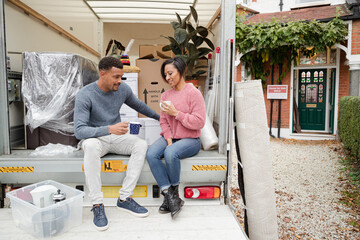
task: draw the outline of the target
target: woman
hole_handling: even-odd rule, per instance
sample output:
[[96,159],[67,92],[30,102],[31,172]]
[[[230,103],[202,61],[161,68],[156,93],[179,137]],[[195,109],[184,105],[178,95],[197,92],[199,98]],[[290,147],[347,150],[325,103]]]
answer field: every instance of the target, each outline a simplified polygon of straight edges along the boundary
[[[206,112],[205,103],[201,92],[192,85],[185,82],[186,64],[181,58],[175,57],[164,62],[161,67],[161,71],[162,77],[172,88],[164,92],[161,97],[161,105],[160,124],[162,129],[160,138],[150,146],[147,152],[147,158],[152,172],[160,188],[161,193],[164,197],[164,201],[159,210],[160,213],[167,213],[171,212],[171,216],[174,220],[184,203],[179,197],[178,189],[180,182],[180,159],[187,158],[193,156],[199,152],[201,147],[201,143],[199,138],[206,119]],[[161,160],[163,157],[165,160],[165,166]]]

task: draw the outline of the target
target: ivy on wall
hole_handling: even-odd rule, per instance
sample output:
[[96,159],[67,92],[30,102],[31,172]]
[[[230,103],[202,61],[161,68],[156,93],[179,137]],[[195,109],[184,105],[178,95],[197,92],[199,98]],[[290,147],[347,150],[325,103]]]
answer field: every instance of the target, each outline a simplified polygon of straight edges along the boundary
[[347,25],[344,21],[337,17],[328,22],[320,22],[316,20],[308,21],[279,21],[279,19],[274,19],[270,22],[260,22],[255,24],[247,23],[244,15],[239,15],[236,20],[236,49],[243,54],[241,60],[250,71],[253,77],[264,80],[269,75],[269,71],[264,71],[264,63],[269,62],[270,66],[281,65],[284,70],[278,80],[281,84],[282,79],[290,68],[292,61],[297,59],[299,51],[309,57],[313,55],[317,52],[321,52],[337,43],[344,42],[348,34]]

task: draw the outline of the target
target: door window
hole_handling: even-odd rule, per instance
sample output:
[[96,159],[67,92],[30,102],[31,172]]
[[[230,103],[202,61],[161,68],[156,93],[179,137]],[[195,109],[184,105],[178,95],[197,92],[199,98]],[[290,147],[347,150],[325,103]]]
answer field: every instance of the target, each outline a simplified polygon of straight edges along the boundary
[[306,91],[306,102],[309,103],[317,103],[317,91],[318,93],[317,89],[318,89],[316,84],[309,84],[305,87],[307,88]]

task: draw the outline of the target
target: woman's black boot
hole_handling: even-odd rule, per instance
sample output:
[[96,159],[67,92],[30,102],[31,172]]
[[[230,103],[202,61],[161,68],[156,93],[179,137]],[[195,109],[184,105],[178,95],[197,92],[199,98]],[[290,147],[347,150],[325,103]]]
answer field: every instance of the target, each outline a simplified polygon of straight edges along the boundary
[[181,210],[181,208],[184,204],[184,202],[183,200],[179,198],[178,186],[170,186],[169,190],[168,191],[168,201],[169,207],[171,214],[172,219],[176,219],[175,218]]
[[164,193],[162,190],[161,194],[164,196],[164,200],[162,204],[159,208],[159,213],[163,214],[170,213],[170,210],[168,200],[169,196],[168,198],[168,192]]

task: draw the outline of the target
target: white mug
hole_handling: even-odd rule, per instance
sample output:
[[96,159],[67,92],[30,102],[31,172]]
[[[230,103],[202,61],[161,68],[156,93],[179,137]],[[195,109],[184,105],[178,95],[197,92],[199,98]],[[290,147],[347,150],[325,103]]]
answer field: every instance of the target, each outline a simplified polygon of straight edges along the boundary
[[164,103],[168,105],[169,107],[171,105],[171,101],[163,101],[161,102],[160,103],[160,107],[163,111],[163,107],[162,103]]

